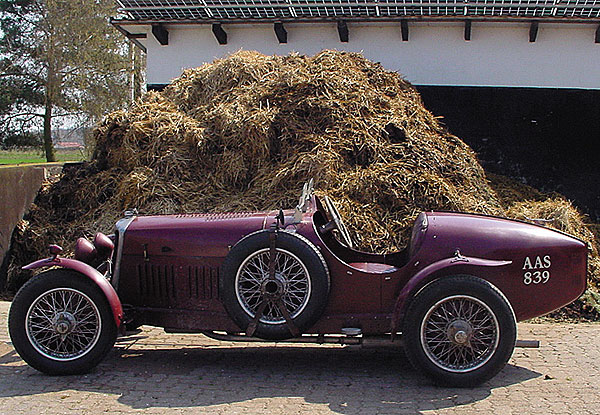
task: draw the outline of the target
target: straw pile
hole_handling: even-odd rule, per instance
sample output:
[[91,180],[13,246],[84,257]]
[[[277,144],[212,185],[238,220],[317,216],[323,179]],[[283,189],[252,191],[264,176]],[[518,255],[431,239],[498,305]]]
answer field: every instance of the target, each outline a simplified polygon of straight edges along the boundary
[[[416,90],[396,72],[389,72],[358,54],[325,50],[312,58],[295,54],[282,57],[264,55],[254,52],[242,52],[186,72],[161,93],[149,93],[128,111],[111,113],[95,130],[96,149],[92,161],[80,168],[67,171],[59,182],[46,186],[37,198],[34,208],[15,236],[10,276],[14,288],[28,276],[19,273],[17,266],[44,253],[50,240],[70,247],[76,238],[99,230],[109,232],[124,209],[135,207],[143,214],[165,213],[258,210],[295,206],[302,182],[314,177],[318,191],[332,196],[361,250],[390,252],[406,246],[413,219],[422,209],[454,210],[521,217],[548,213],[536,204],[509,207],[491,187],[473,151],[459,139],[449,134],[425,108]],[[586,232],[576,210],[563,201],[550,200],[547,206],[561,205],[560,220],[568,222],[578,235]]]

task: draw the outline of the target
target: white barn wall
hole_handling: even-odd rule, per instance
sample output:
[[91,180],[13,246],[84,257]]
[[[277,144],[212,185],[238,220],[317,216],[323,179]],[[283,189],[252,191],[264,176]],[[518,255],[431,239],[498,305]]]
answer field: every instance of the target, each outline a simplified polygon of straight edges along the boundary
[[149,26],[129,28],[133,33],[148,33],[148,38],[142,41],[147,48],[147,84],[166,84],[179,75],[183,69],[197,66],[241,49],[256,50],[266,54],[287,54],[292,51],[311,55],[328,48],[361,52],[369,59],[380,62],[388,69],[400,72],[411,82],[418,85],[479,86],[505,86],[600,89],[600,44],[593,43],[596,25],[578,24],[540,24],[536,42],[529,42],[529,25],[525,23],[473,23],[471,41],[464,41],[464,25],[460,23],[409,23],[409,41],[402,42],[399,24],[349,23],[349,43],[339,42],[336,24],[286,24],[288,44],[278,44],[271,24],[252,24],[222,25],[228,36],[228,45],[218,45],[209,25],[166,25],[169,32],[169,45],[161,46],[152,35]]

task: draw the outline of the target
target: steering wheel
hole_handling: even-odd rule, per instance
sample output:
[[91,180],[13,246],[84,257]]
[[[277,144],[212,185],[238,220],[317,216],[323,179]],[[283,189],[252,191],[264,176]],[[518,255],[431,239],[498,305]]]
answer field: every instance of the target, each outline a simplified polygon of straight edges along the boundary
[[329,231],[337,228],[340,234],[343,244],[352,249],[353,244],[348,230],[345,225],[342,221],[341,217],[337,209],[329,197],[325,196],[324,199],[327,209],[333,220],[322,227],[324,231]]

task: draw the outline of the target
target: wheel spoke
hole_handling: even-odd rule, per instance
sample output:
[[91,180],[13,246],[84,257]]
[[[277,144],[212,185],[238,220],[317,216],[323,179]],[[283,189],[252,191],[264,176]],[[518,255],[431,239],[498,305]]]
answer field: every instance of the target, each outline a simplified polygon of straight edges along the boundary
[[[309,299],[311,288],[308,272],[303,263],[293,254],[285,250],[277,248],[274,260],[275,264],[275,280],[281,288],[280,294],[283,305],[292,318],[298,315],[305,307]],[[236,279],[236,294],[243,308],[253,318],[263,298],[263,285],[269,277],[269,247],[251,254],[240,266]],[[269,324],[280,324],[285,323],[285,319],[277,304],[269,302],[264,311],[260,321]]]
[[26,316],[26,334],[32,346],[45,357],[54,360],[66,361],[75,359],[89,352],[98,341],[101,329],[100,313],[95,303],[83,292],[70,288],[56,288],[40,295],[30,306]]
[[498,346],[499,334],[499,327],[497,319],[491,309],[480,300],[474,297],[457,295],[446,298],[433,305],[427,313],[421,327],[421,340],[426,354],[435,364],[443,369],[458,372],[466,372],[481,366],[490,358]]

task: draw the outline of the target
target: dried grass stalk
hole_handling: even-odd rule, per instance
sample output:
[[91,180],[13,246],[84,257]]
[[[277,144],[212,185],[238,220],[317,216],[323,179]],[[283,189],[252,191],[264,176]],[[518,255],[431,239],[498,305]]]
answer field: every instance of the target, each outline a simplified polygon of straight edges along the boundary
[[28,276],[19,274],[17,266],[43,254],[50,241],[71,246],[77,237],[99,230],[110,232],[115,220],[125,208],[137,207],[143,214],[259,210],[294,206],[302,182],[314,177],[319,192],[332,195],[362,250],[388,252],[405,247],[414,217],[422,210],[452,210],[521,217],[549,216],[557,219],[556,225],[567,232],[594,241],[575,210],[558,199],[545,200],[541,194],[522,205],[524,191],[508,186],[498,193],[492,189],[473,151],[464,142],[448,133],[424,106],[417,91],[396,72],[391,72],[355,53],[324,51],[312,57],[291,54],[287,56],[267,56],[254,52],[241,52],[185,72],[161,93],[149,92],[126,112],[111,113],[95,130],[96,149],[91,164],[66,172],[59,182],[44,187],[32,210],[14,238],[10,274],[13,288]]

